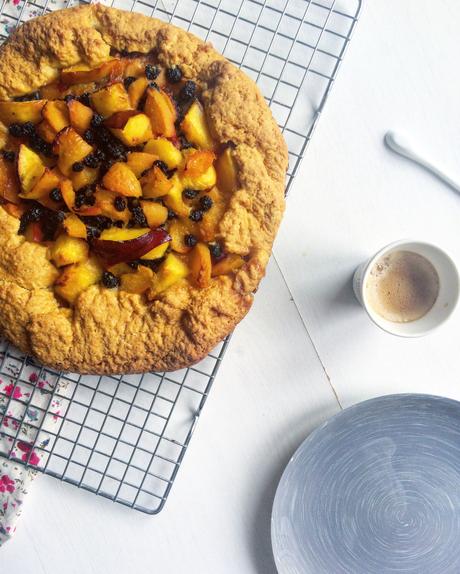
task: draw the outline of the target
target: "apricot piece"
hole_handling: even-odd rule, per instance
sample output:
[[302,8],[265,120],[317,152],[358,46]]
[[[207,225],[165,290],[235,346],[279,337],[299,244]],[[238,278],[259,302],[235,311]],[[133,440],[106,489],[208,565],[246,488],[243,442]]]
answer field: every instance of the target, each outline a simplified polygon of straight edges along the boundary
[[206,150],[194,150],[186,155],[184,177],[194,179],[198,178],[206,173],[213,164],[216,156],[212,151]]
[[152,136],[151,124],[149,119],[144,113],[138,113],[128,118],[123,128],[111,128],[111,132],[128,147],[133,147],[148,141]]
[[108,189],[128,197],[140,197],[142,194],[142,189],[140,184],[134,173],[126,163],[117,162],[110,168],[104,176],[102,181],[104,186]]
[[215,165],[217,174],[217,187],[226,193],[233,193],[237,188],[237,176],[235,163],[232,156],[232,152],[231,148],[226,148],[223,153],[219,156]]
[[155,228],[161,225],[167,221],[168,213],[167,208],[159,203],[148,201],[140,201],[141,205],[148,224],[151,228]]
[[175,183],[174,177],[169,179],[158,166],[154,166],[146,175],[141,178],[140,182],[142,186],[142,193],[145,198],[156,198],[165,196],[173,187]]
[[137,78],[128,88],[128,93],[131,105],[135,109],[137,109],[142,98],[148,86],[149,82],[145,76]]
[[206,242],[210,242],[215,240],[219,224],[226,210],[226,202],[225,198],[218,188],[215,187],[205,194],[211,198],[213,203],[212,207],[204,213],[203,218],[199,226],[199,235],[202,241]]
[[143,110],[150,119],[153,133],[156,135],[164,136],[169,138],[174,137],[176,133],[175,126],[175,122],[177,118],[177,114],[174,105],[169,96],[166,92],[160,89],[148,88],[146,102]]
[[13,162],[9,162],[2,157],[0,157],[0,197],[5,200],[16,204],[20,203],[19,193],[20,191],[20,183],[15,166]]
[[99,168],[90,168],[85,166],[83,170],[79,172],[73,172],[71,176],[72,181],[75,191],[77,191],[83,187],[90,185],[96,182],[98,178],[99,174]]
[[173,143],[165,138],[155,138],[157,139],[152,139],[147,142],[144,147],[144,152],[156,155],[162,161],[166,163],[169,169],[174,169],[179,167],[183,161],[183,156],[179,149],[175,147]]
[[204,112],[203,108],[199,102],[196,99],[186,114],[181,124],[181,128],[185,134],[188,141],[203,149],[213,149],[213,143]]
[[0,150],[4,150],[6,146],[9,138],[9,133],[7,128],[4,124],[0,123]]
[[94,116],[92,109],[75,99],[72,99],[67,103],[70,123],[73,128],[78,132],[82,134],[90,127],[92,117]]
[[60,185],[60,189],[64,202],[69,210],[73,211],[75,207],[75,201],[76,195],[72,183],[69,179],[62,180]]
[[100,115],[106,118],[117,112],[131,109],[131,106],[128,94],[122,83],[116,83],[110,85],[95,92],[91,96],[91,101],[92,105]]
[[66,234],[61,234],[56,239],[50,249],[50,259],[59,267],[84,261],[88,258],[89,250],[89,245],[84,239],[72,237]]
[[188,276],[190,270],[186,263],[178,256],[170,252],[153,278],[153,285],[148,291],[147,296],[150,300],[155,299],[160,294],[173,285]]
[[45,166],[40,156],[24,144],[21,144],[19,148],[17,167],[19,179],[21,184],[22,192],[26,194],[31,191],[34,186],[41,177],[45,170]]
[[210,251],[206,244],[198,243],[191,251],[189,260],[190,264],[190,280],[197,288],[205,288],[210,285],[212,265]]
[[181,181],[175,173],[174,176],[169,180],[173,184],[167,195],[164,198],[164,202],[166,206],[173,210],[177,215],[184,218],[188,218],[190,212],[190,208],[184,201],[182,196],[182,192],[184,188]]
[[112,59],[95,68],[83,64],[79,64],[66,68],[62,70],[60,79],[62,84],[69,85],[86,83],[91,82],[98,82],[116,74],[121,71],[121,63],[119,59]]
[[181,177],[182,184],[184,188],[189,188],[197,190],[206,190],[211,188],[216,185],[217,177],[216,170],[212,164],[205,172],[200,175],[193,177],[188,175],[185,171]]
[[120,289],[127,292],[137,294],[141,294],[148,290],[152,286],[154,275],[153,271],[146,266],[140,265],[136,271],[121,275],[120,280]]
[[118,211],[115,207],[115,201],[118,196],[118,194],[112,191],[99,187],[98,187],[95,194],[96,204],[101,210],[101,215],[108,217],[113,220],[123,221],[126,224],[132,216],[128,208],[122,211]]
[[41,112],[46,103],[46,100],[36,100],[34,101],[22,102],[0,101],[0,121],[7,126],[9,126],[14,123],[20,123],[31,122],[37,125],[42,119]]
[[41,177],[36,183],[31,190],[27,193],[24,192],[19,195],[27,199],[37,199],[37,200],[49,195],[52,190],[59,187],[61,182],[63,178],[58,169],[57,168],[53,169],[45,168],[45,169]]
[[245,261],[241,256],[234,254],[230,254],[221,259],[220,261],[213,265],[211,275],[213,277],[225,274],[227,274],[240,268],[244,265]]
[[6,212],[12,216],[18,219],[20,219],[25,212],[26,208],[25,204],[18,204],[18,205],[9,202],[2,205]]
[[42,121],[36,127],[37,132],[47,143],[52,144],[56,138],[57,132],[49,123],[46,119]]
[[60,100],[56,100],[54,101],[48,101],[42,110],[42,115],[43,117],[55,131],[57,133],[66,127],[70,125],[69,112],[67,106],[65,102]]
[[152,155],[151,153],[137,152],[132,152],[128,154],[127,164],[130,168],[135,174],[138,179],[141,175],[152,167],[154,162],[159,159],[157,155]]
[[169,226],[168,232],[171,237],[171,249],[176,252],[182,254],[188,253],[193,248],[185,244],[184,240],[186,235],[192,235],[197,236],[197,224],[188,219],[173,219]]
[[64,175],[70,176],[74,173],[72,169],[73,163],[80,162],[94,150],[72,127],[67,127],[57,135],[53,149],[54,153],[58,156],[58,164],[59,168]]
[[74,304],[80,294],[92,285],[98,283],[102,278],[103,270],[98,260],[94,257],[90,257],[86,261],[66,267],[55,283],[55,292],[70,304]]
[[69,213],[66,217],[63,222],[63,226],[68,235],[75,238],[86,239],[87,237],[87,233],[86,226],[82,220],[74,213]]

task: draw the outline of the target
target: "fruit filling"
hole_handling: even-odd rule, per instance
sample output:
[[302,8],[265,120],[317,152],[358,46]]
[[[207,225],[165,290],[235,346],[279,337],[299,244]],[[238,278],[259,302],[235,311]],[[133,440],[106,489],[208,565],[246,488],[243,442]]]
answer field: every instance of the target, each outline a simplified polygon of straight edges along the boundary
[[237,186],[237,178],[231,145],[219,146],[213,141],[202,106],[198,86],[183,76],[180,66],[161,68],[151,56],[116,54],[111,60],[94,69],[79,64],[62,70],[58,81],[32,94],[0,103],[0,200],[4,209],[20,220],[18,233],[24,235],[26,240],[46,245],[49,259],[61,271],[54,285],[55,293],[66,303],[72,305],[83,290],[98,282],[105,288],[141,294],[152,300],[178,281],[188,281],[198,288],[207,288],[214,277],[234,271],[244,264],[244,259],[238,255],[225,252],[218,239],[218,225]]

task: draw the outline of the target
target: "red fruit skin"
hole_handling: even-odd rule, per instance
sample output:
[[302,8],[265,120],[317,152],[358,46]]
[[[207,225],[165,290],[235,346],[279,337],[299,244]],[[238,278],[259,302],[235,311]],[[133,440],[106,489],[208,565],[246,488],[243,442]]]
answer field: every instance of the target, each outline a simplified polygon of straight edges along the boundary
[[114,241],[97,239],[92,241],[92,247],[95,253],[104,259],[109,266],[124,262],[128,262],[140,258],[154,248],[166,242],[171,241],[169,234],[162,228],[153,229],[138,238],[125,241]]

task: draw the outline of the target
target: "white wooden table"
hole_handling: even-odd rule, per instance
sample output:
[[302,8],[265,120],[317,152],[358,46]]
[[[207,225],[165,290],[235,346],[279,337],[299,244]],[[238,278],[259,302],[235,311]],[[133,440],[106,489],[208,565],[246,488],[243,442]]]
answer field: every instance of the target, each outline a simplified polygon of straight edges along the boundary
[[270,512],[276,485],[291,454],[312,429],[343,407],[376,395],[404,391],[434,393],[460,399],[458,355],[460,311],[437,333],[419,340],[400,340],[377,330],[354,301],[350,281],[353,270],[360,261],[391,240],[409,236],[430,240],[449,250],[460,266],[460,197],[425,172],[391,154],[382,146],[382,134],[391,127],[407,131],[460,177],[460,68],[458,64],[458,29],[460,22],[460,3],[455,0],[371,0],[366,4],[345,62],[289,198],[288,208],[267,274],[250,315],[237,330],[169,500],[163,512],[155,517],[145,516],[44,476],[36,481],[16,537],[0,551],[0,572],[28,574],[210,573],[215,574],[274,574],[270,540]]

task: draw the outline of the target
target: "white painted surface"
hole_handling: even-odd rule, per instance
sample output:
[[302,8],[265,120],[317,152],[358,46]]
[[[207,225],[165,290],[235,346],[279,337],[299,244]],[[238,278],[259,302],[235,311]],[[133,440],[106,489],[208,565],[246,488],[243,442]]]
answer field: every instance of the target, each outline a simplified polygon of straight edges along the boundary
[[366,4],[355,36],[288,202],[288,209],[275,250],[275,256],[251,314],[237,330],[169,500],[163,512],[155,517],[144,516],[47,477],[40,477],[35,484],[15,539],[0,551],[0,573],[43,574],[202,573],[274,574],[269,538],[269,518],[274,491],[284,465],[307,433],[339,408],[333,389],[344,406],[368,397],[391,392],[422,391],[460,398],[460,379],[457,359],[460,324],[459,311],[439,332],[420,340],[403,340],[379,331],[353,299],[350,280],[355,266],[386,243],[405,236],[423,238],[446,248],[460,265],[460,203],[458,195],[422,170],[385,150],[381,140],[386,129],[397,128],[424,142],[424,148],[453,175],[460,174],[460,70],[457,64],[460,5],[456,0],[373,0]]

